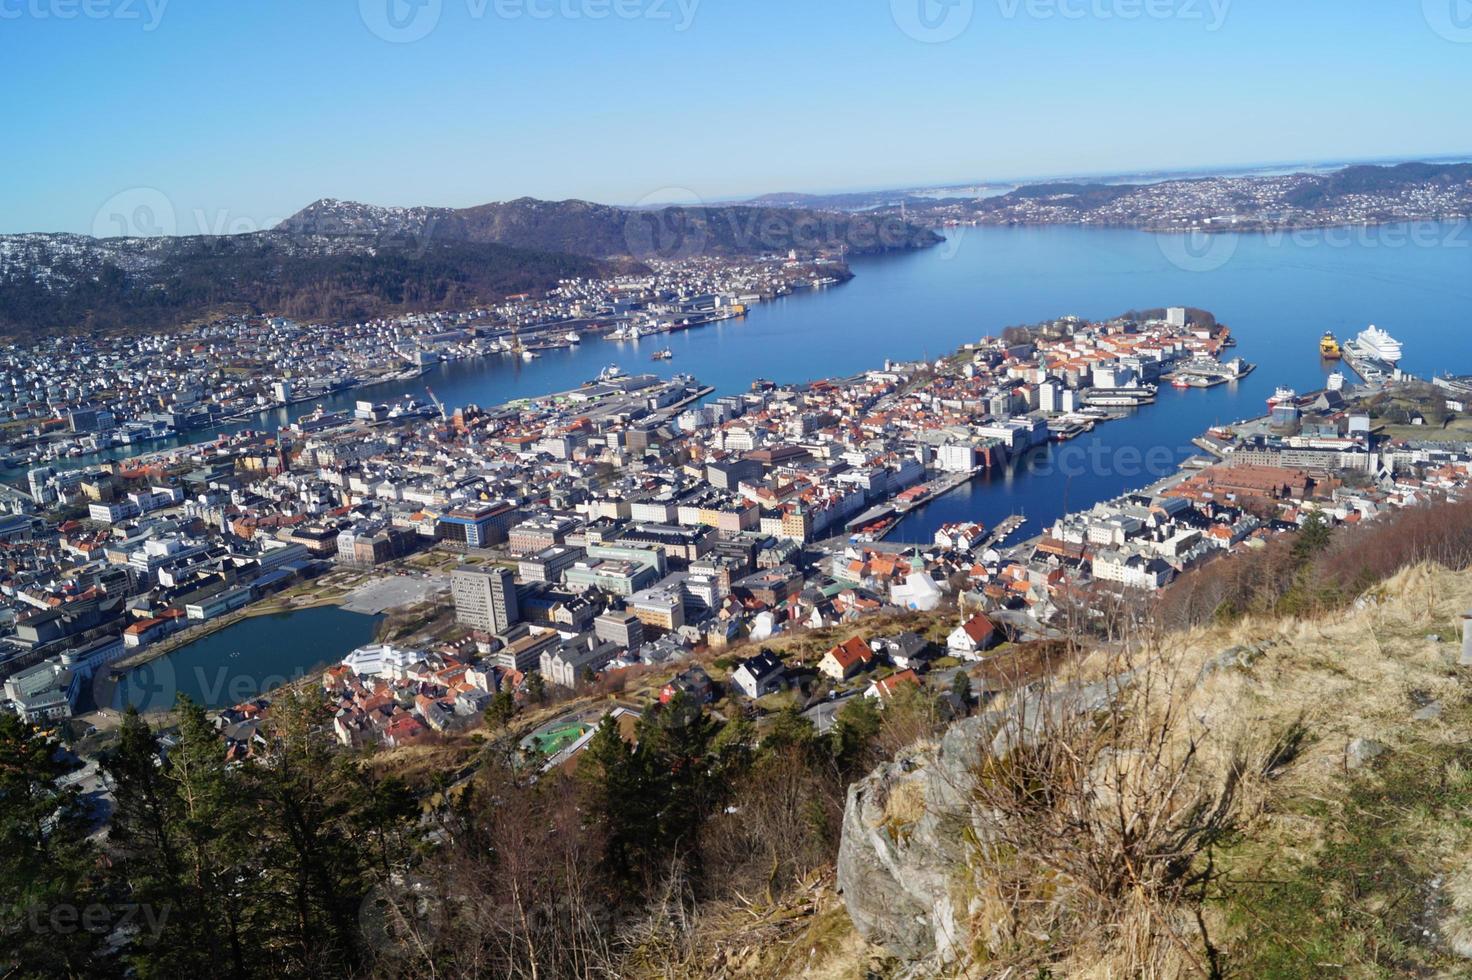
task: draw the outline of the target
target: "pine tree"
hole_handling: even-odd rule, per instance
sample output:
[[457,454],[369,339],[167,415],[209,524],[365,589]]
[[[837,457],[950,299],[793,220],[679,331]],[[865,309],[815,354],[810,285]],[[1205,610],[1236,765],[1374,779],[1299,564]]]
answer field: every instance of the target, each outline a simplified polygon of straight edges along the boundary
[[96,855],[87,841],[88,818],[74,789],[58,789],[55,781],[67,771],[56,742],[39,734],[31,725],[10,714],[0,712],[0,974],[6,976],[37,977],[86,974],[101,936],[80,917],[99,900],[90,871]]
[[321,697],[290,692],[273,700],[270,752],[244,770],[252,799],[258,800],[260,885],[264,901],[258,901],[291,972],[309,975],[351,972],[359,963],[357,911],[370,886],[363,854],[349,831],[354,815],[355,788],[346,766],[337,763],[320,731]]
[[484,719],[487,726],[493,729],[501,729],[508,725],[516,713],[516,707],[514,699],[509,690],[503,690],[493,696],[484,714]]
[[625,884],[633,884],[639,850],[652,828],[646,799],[641,795],[632,749],[623,738],[617,721],[609,714],[604,716],[582,755],[577,771],[583,790],[583,805],[597,826],[597,832],[603,843],[602,868],[612,880]]

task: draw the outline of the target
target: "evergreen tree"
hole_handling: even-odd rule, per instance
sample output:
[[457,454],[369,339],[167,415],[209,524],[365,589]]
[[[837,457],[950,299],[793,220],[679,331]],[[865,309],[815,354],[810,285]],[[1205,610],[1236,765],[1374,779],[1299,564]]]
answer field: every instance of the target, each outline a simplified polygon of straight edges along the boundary
[[493,696],[484,714],[484,719],[487,726],[493,729],[500,729],[506,727],[515,716],[516,708],[514,698],[509,690],[503,690]]
[[843,706],[837,714],[831,736],[832,751],[843,772],[854,772],[867,766],[867,752],[880,730],[881,724],[880,712],[875,699],[860,696],[852,698]]
[[617,722],[610,713],[603,717],[583,753],[577,771],[583,790],[583,805],[596,825],[603,848],[601,864],[605,872],[614,881],[626,884],[633,882],[641,845],[651,831],[652,815],[646,806],[647,800],[641,794],[631,748],[622,736]]
[[85,975],[101,938],[96,927],[81,917],[100,900],[91,871],[96,856],[86,840],[89,821],[75,789],[58,789],[55,781],[67,771],[56,742],[39,734],[31,725],[8,713],[0,713],[0,975],[22,977],[72,976]]
[[370,886],[362,850],[350,832],[359,796],[347,766],[337,764],[318,729],[322,707],[320,696],[290,692],[273,700],[270,750],[266,757],[245,769],[251,797],[258,802],[261,904],[290,972],[308,975],[351,973],[359,961],[357,911]]
[[972,694],[971,678],[965,670],[958,670],[953,676],[951,687],[952,693],[962,702],[963,706],[969,705]]

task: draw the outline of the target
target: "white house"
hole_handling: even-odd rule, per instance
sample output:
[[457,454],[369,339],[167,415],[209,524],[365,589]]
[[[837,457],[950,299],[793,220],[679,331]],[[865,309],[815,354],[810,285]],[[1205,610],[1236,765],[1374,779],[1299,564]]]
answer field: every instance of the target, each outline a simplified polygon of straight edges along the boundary
[[785,684],[785,667],[781,660],[769,652],[763,652],[756,656],[743,661],[732,674],[732,681],[747,697],[755,699],[783,688]]
[[947,647],[952,654],[971,660],[979,660],[983,652],[1000,642],[1000,635],[994,623],[984,615],[978,614],[961,625],[948,636]]

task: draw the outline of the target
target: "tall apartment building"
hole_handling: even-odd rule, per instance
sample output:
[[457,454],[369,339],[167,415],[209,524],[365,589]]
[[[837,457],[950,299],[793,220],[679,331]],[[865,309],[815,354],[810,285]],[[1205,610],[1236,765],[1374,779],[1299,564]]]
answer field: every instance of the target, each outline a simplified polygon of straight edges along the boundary
[[476,629],[501,634],[520,619],[513,572],[503,567],[484,568],[473,566],[460,566],[452,575],[452,593],[459,621]]

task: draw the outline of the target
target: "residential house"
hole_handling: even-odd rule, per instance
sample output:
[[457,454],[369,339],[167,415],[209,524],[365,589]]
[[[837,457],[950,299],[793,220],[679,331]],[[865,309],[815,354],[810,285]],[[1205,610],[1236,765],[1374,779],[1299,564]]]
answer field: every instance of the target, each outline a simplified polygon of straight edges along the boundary
[[995,624],[984,615],[978,614],[965,622],[950,634],[947,639],[947,647],[951,653],[964,659],[979,660],[982,653],[1000,642],[1001,636]]
[[784,688],[786,679],[785,666],[781,660],[767,650],[742,662],[732,674],[732,681],[747,697],[755,699]]
[[846,680],[871,666],[874,661],[874,654],[860,637],[852,637],[843,643],[835,646],[826,653],[818,665],[818,671],[837,681]]

